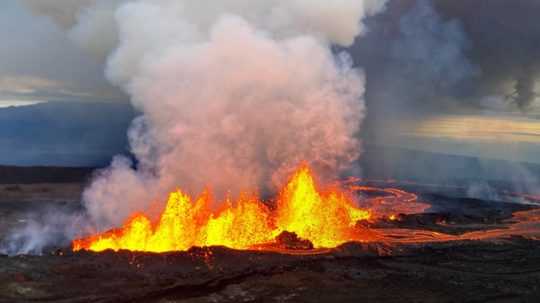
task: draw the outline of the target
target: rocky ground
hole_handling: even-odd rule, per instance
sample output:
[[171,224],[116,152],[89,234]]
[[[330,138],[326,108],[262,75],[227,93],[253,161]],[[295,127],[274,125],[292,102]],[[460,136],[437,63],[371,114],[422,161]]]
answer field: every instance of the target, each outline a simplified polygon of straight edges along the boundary
[[[68,248],[47,250],[42,256],[0,256],[0,302],[540,302],[540,241],[518,236],[492,240],[413,244],[365,243],[349,243],[332,250],[309,250],[309,245],[300,246],[305,250],[274,252],[248,251],[236,251],[221,247],[192,249],[188,252],[161,254],[122,252],[89,253],[85,252],[72,253]],[[454,198],[430,193],[420,197],[433,205],[427,214],[405,215],[394,221],[382,221],[366,228],[404,228],[420,231],[430,231],[458,234],[473,230],[486,230],[504,227],[504,222],[515,212],[533,208],[533,206],[469,199]],[[51,208],[78,209],[82,187],[81,183],[0,185],[0,241],[15,228],[24,225],[30,214],[35,217]]]
[[124,252],[86,253],[74,253],[63,251],[41,256],[0,257],[0,301],[5,302],[540,302],[540,246],[538,242],[517,237],[494,242],[465,241],[458,243],[430,244],[412,246],[388,247],[381,243],[361,244],[347,244],[325,254],[306,255],[260,252],[235,251],[224,248],[196,249],[183,253],[161,254],[148,254]]

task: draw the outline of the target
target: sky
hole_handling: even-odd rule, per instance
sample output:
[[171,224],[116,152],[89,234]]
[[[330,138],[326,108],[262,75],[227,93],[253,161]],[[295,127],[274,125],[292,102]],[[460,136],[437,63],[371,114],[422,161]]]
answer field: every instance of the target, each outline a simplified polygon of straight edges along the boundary
[[0,107],[12,105],[26,105],[43,101],[58,100],[98,101],[111,100],[118,100],[124,98],[118,90],[109,85],[105,79],[102,64],[79,48],[71,41],[63,30],[49,18],[32,14],[26,6],[19,0],[2,0],[0,4],[0,36],[3,40],[0,44]]
[[[346,49],[356,66],[363,68],[367,75],[366,99],[368,116],[363,129],[366,143],[444,153],[518,161],[540,163],[540,115],[539,104],[540,82],[537,76],[540,70],[540,27],[531,16],[540,15],[540,6],[536,0],[516,0],[511,7],[503,0],[458,1],[395,0],[388,3],[386,11],[367,20],[368,33]],[[84,128],[83,132],[89,135],[81,150],[81,143],[67,134],[61,152],[78,153],[83,149],[95,151],[77,158],[90,158],[65,162],[62,157],[48,159],[31,151],[24,160],[12,157],[14,150],[5,143],[0,148],[0,164],[83,164],[102,163],[104,158],[125,150],[128,122],[134,115],[126,95],[107,81],[105,74],[105,59],[84,49],[70,37],[69,27],[79,16],[54,19],[29,8],[28,4],[41,2],[30,0],[2,0],[0,5],[0,117],[15,107],[27,112],[27,120],[40,111],[45,102],[69,102],[97,109],[77,119],[70,119],[74,111],[62,106],[55,107],[61,126],[45,118],[36,128],[47,129],[52,143],[55,134],[62,130]],[[17,120],[4,119],[0,124],[5,129],[1,132],[0,143],[25,138],[17,129]],[[96,118],[105,112],[109,115],[121,115],[113,126]],[[51,144],[28,142],[26,149],[33,151],[48,150]],[[115,104],[124,109],[102,106],[103,102]],[[117,127],[112,133],[103,132],[109,127]],[[67,9],[73,2],[64,0]],[[52,12],[63,17],[63,12]],[[99,140],[100,134],[107,139]]]

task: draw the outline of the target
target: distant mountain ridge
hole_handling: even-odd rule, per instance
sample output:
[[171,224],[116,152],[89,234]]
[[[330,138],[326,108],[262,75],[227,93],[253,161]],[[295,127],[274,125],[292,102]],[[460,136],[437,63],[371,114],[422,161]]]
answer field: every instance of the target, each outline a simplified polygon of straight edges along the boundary
[[[362,176],[367,179],[386,180],[390,179],[444,185],[458,185],[465,186],[479,182],[493,185],[509,183],[524,187],[537,186],[540,175],[540,165],[536,164],[513,162],[443,154],[388,147],[377,147],[368,145],[360,161],[362,168]],[[82,182],[89,180],[95,169],[107,166],[110,161],[109,157],[106,163],[98,166],[74,167],[34,166],[0,166],[0,184],[26,183],[49,183]]]
[[57,166],[102,166],[107,164],[113,155],[126,152],[128,146],[126,132],[136,113],[129,103],[115,102],[75,102],[57,101],[24,106],[0,108],[0,165],[7,165],[30,166],[36,165]]
[[[93,168],[107,166],[115,154],[128,154],[127,130],[132,120],[137,114],[129,103],[50,102],[27,106],[0,108],[0,166],[0,179],[0,183],[20,183],[80,181],[90,175]],[[371,145],[366,142],[360,162],[364,177],[375,179],[393,179],[446,184],[497,181],[511,182],[517,184],[525,184],[532,181],[535,187],[540,177],[540,165],[429,152],[393,147]],[[27,166],[20,169],[13,166]]]
[[5,166],[0,166],[0,184],[23,184],[46,183],[83,183],[89,180],[95,168],[83,167],[27,167]]

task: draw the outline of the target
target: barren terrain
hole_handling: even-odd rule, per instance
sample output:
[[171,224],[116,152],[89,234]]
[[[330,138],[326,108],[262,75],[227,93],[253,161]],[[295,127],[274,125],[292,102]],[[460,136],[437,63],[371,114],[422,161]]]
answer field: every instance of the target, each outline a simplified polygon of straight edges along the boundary
[[[535,237],[515,235],[492,240],[464,240],[445,242],[403,243],[400,239],[369,243],[349,243],[330,250],[293,250],[276,252],[252,251],[237,251],[222,247],[194,248],[187,252],[159,254],[108,251],[103,253],[79,252],[74,254],[69,247],[48,249],[42,256],[0,256],[0,302],[538,302],[540,298],[540,242]],[[487,231],[507,228],[512,220],[512,214],[519,211],[534,210],[536,206],[471,199],[462,199],[434,193],[418,187],[416,191],[422,201],[428,201],[433,206],[424,214],[400,215],[397,221],[383,221],[373,224],[359,223],[361,228],[370,228],[376,230],[405,229],[418,234],[434,232],[455,235],[473,231]],[[5,238],[16,227],[23,226],[29,217],[35,217],[51,209],[78,210],[84,181],[64,183],[13,184],[0,185],[0,238]]]

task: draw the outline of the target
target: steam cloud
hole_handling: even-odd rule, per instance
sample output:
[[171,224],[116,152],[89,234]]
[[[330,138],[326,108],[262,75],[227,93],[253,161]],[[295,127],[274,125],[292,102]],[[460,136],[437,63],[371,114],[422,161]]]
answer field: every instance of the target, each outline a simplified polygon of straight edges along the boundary
[[102,172],[83,194],[86,207],[93,221],[103,228],[118,224],[134,211],[146,209],[150,203],[164,199],[166,193],[179,186],[195,195],[209,185],[220,198],[228,192],[234,195],[243,190],[271,190],[302,161],[306,161],[325,177],[330,178],[352,168],[352,164],[360,155],[359,129],[364,115],[364,77],[362,72],[352,67],[352,61],[346,53],[333,54],[330,45],[350,46],[358,35],[367,31],[361,20],[384,9],[385,1],[346,0],[335,3],[324,0],[301,0],[247,1],[243,0],[199,1],[140,0],[136,1],[90,1],[64,6],[64,1],[48,2],[25,0],[34,10],[43,13],[54,12],[53,18],[68,29],[70,37],[88,51],[107,60],[106,74],[108,79],[130,95],[134,106],[144,114],[135,120],[129,132],[130,146],[137,160],[137,167],[126,158],[117,156],[110,167]]
[[[71,40],[104,63],[108,80],[131,96],[133,105],[143,114],[133,122],[128,135],[136,163],[124,157],[116,157],[108,169],[102,170],[84,194],[85,205],[91,219],[100,229],[116,225],[134,211],[146,209],[150,203],[163,200],[167,192],[179,186],[194,194],[209,186],[219,195],[254,189],[272,190],[299,161],[306,160],[327,178],[353,169],[361,151],[359,134],[367,103],[370,114],[362,132],[375,144],[394,125],[390,122],[417,116],[457,111],[464,108],[514,109],[528,110],[536,97],[536,79],[540,69],[538,39],[523,38],[540,35],[540,29],[534,21],[540,5],[534,1],[515,0],[516,5],[508,6],[507,0],[455,1],[402,0],[390,1],[368,0],[284,0],[254,1],[244,0],[200,1],[176,0],[21,0],[35,12],[49,16],[67,32]],[[471,186],[470,196],[493,195],[488,185]],[[335,44],[351,53],[355,63],[365,69],[367,76],[355,68],[349,55],[330,50]],[[528,172],[515,174],[529,180]],[[35,233],[26,231],[21,238]],[[432,169],[425,174],[434,177]],[[512,20],[501,24],[500,19]]]

